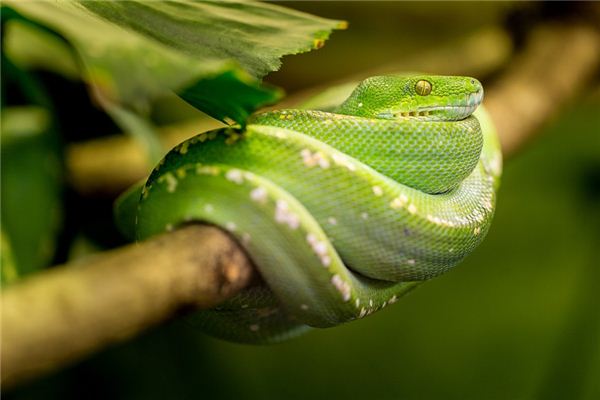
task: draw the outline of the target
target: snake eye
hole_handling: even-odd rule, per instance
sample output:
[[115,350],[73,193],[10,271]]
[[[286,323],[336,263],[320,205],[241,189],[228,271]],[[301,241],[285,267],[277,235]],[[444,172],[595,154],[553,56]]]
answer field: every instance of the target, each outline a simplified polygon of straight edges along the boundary
[[432,89],[432,87],[431,83],[425,80],[420,80],[415,84],[415,89],[416,93],[422,96],[426,96],[430,94]]

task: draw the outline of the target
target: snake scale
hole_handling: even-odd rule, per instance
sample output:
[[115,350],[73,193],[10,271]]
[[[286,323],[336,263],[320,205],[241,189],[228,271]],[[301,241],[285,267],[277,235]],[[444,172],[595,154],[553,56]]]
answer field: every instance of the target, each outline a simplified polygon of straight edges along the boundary
[[234,342],[267,343],[282,341],[312,327],[329,327],[366,316],[391,304],[422,281],[435,277],[457,264],[481,242],[489,228],[494,211],[501,170],[501,156],[495,132],[481,106],[484,91],[478,80],[468,77],[417,75],[374,76],[359,83],[351,93],[340,88],[334,98],[345,92],[344,99],[313,110],[301,108],[262,112],[251,117],[244,130],[225,128],[202,133],[172,149],[156,167],[140,191],[131,190],[122,204],[135,204],[135,223],[122,229],[133,231],[138,241],[194,220],[217,225],[230,232],[243,246],[258,269],[264,281],[214,309],[197,313],[193,318],[205,332]]

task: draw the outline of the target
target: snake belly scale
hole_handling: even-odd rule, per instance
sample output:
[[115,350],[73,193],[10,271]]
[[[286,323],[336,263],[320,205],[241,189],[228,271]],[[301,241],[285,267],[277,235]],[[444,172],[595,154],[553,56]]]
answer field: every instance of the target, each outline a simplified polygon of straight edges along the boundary
[[177,146],[165,156],[137,195],[134,232],[139,240],[191,221],[209,222],[227,230],[243,245],[265,282],[249,289],[214,309],[200,312],[193,318],[208,333],[230,340],[251,343],[269,343],[283,340],[312,327],[329,327],[365,316],[392,303],[421,282],[441,274],[458,263],[480,243],[489,228],[494,209],[501,168],[501,157],[497,139],[485,112],[479,108],[484,90],[474,78],[422,75],[397,75],[370,78],[360,83],[349,96],[334,107],[317,110],[294,109],[271,111],[253,115],[243,131],[226,128],[203,133]]

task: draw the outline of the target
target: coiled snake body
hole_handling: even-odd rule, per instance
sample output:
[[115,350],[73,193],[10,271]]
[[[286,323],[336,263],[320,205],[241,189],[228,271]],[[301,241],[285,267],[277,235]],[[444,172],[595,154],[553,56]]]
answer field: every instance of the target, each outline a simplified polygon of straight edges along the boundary
[[230,301],[195,317],[206,332],[234,341],[259,343],[280,341],[310,327],[328,327],[361,317],[387,306],[421,282],[442,273],[458,263],[480,243],[490,226],[501,167],[499,144],[483,110],[476,112],[481,122],[472,114],[483,99],[483,89],[477,80],[465,77],[413,75],[372,77],[360,83],[347,99],[328,111],[296,109],[272,111],[253,116],[243,133],[227,128],[201,134],[174,148],[161,162],[144,185],[137,207],[135,234],[139,240],[189,221],[202,221],[225,227],[244,246],[266,283],[249,289]]

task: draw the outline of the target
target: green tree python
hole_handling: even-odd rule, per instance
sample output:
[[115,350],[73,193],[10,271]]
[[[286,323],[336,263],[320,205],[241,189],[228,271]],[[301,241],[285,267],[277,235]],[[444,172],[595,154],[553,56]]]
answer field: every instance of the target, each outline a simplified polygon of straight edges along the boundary
[[[396,75],[367,78],[350,93],[343,87],[324,96],[320,109],[285,109],[254,114],[243,129],[224,128],[203,133],[178,145],[163,158],[140,190],[131,190],[117,203],[117,217],[123,229],[140,240],[193,221],[215,224],[229,231],[243,246],[265,282],[248,289],[219,307],[199,313],[193,317],[205,332],[228,340],[250,343],[270,343],[285,340],[311,327],[329,327],[366,316],[391,304],[421,282],[442,274],[474,250],[487,233],[494,211],[501,170],[501,153],[494,129],[481,106],[484,91],[478,80],[468,77],[416,75]],[[134,217],[124,218],[126,207]],[[338,101],[342,92],[346,98]]]

